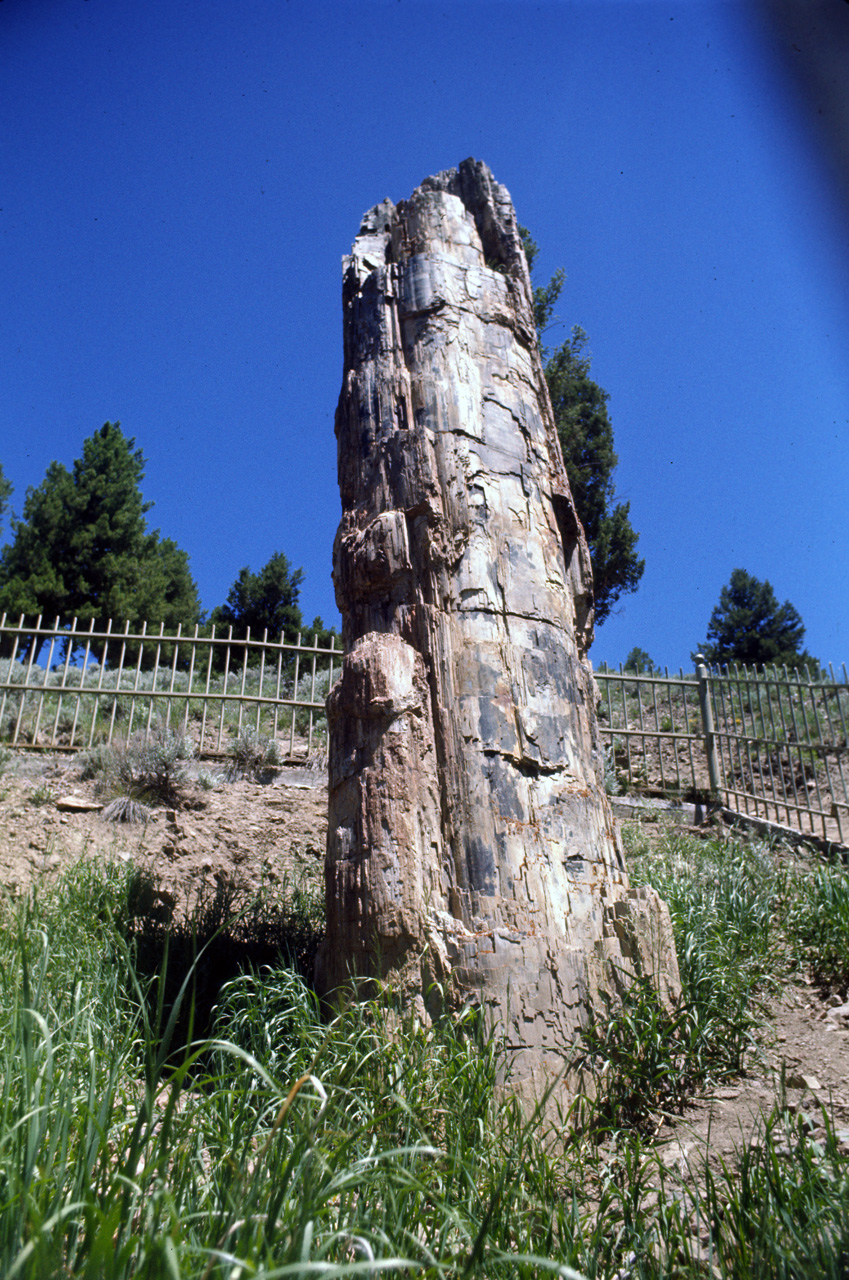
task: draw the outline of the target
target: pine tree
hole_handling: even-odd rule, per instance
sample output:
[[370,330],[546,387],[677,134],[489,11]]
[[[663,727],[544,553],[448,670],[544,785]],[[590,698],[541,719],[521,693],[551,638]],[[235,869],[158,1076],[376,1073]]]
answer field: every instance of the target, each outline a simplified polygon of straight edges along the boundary
[[584,527],[590,550],[593,572],[595,624],[602,625],[622,595],[636,590],[645,568],[645,562],[636,555],[638,535],[630,523],[630,503],[616,503],[613,474],[618,463],[607,406],[608,394],[589,377],[590,359],[585,350],[588,336],[576,325],[570,337],[552,352],[544,366],[559,439],[576,509]]
[[[284,552],[275,552],[258,572],[252,572],[248,566],[242,568],[232,585],[224,604],[213,609],[209,619],[220,632],[225,628],[232,628],[234,640],[245,638],[249,628],[251,640],[262,640],[266,633],[269,640],[283,640],[292,644],[303,630],[303,617],[298,603],[303,574],[302,569],[293,569]],[[237,667],[244,661],[245,647],[232,645],[227,647],[229,651],[229,667]],[[216,651],[216,665],[220,671],[226,661],[224,648]],[[283,668],[289,671],[294,661],[288,657]],[[302,635],[303,643],[312,643],[311,639]]]
[[145,457],[121,431],[119,423],[107,423],[84,442],[82,454],[70,472],[61,462],[51,462],[41,486],[28,489],[21,518],[11,521],[13,538],[0,555],[0,609],[11,616],[40,614],[51,624],[56,617],[65,625],[75,616],[101,630],[110,619],[117,624],[129,622],[132,630],[142,622],[189,626],[199,620],[200,610],[196,587],[189,571],[187,555],[172,542],[147,529],[146,515],[153,504],[144,502],[140,488],[144,473]]
[[636,646],[630,651],[625,660],[624,671],[639,675],[652,675],[660,671],[646,650]]
[[145,586],[147,567],[156,567],[155,550],[157,535],[148,534],[145,517],[153,504],[144,502],[140,490],[145,461],[141,450],[133,450],[134,440],[125,438],[118,424],[107,423],[84,442],[82,457],[74,462],[68,517],[72,553],[66,563],[67,609],[81,618],[95,619],[96,625],[110,619],[139,618],[137,591]]
[[73,490],[72,476],[60,462],[50,462],[42,485],[27,490],[22,518],[10,521],[14,542],[5,546],[0,557],[0,610],[15,618],[22,614],[65,619],[70,616],[66,608],[68,593],[65,577],[70,557],[69,513]]
[[801,647],[806,629],[797,610],[788,600],[780,605],[769,580],[760,581],[742,569],[734,569],[728,584],[721,589],[719,601],[711,613],[706,642],[699,649],[708,662],[718,664],[810,666],[820,666]]
[[252,639],[261,639],[266,630],[269,638],[293,641],[304,625],[298,602],[303,575],[302,569],[292,569],[286,555],[276,551],[258,573],[253,573],[247,565],[241,569],[228,594],[226,602],[213,610],[209,620],[219,626],[232,627],[235,638],[244,638],[249,626]]
[[[534,287],[535,320],[557,431],[575,505],[587,537],[593,570],[595,624],[602,625],[621,596],[636,590],[646,565],[636,554],[638,535],[630,523],[630,503],[616,502],[614,474],[618,461],[608,409],[608,393],[591,379],[587,335],[580,326],[573,326],[570,337],[552,350],[543,345],[543,335],[553,322],[553,310],[566,279],[561,268],[546,286]],[[520,229],[530,270],[539,248],[525,229]]]

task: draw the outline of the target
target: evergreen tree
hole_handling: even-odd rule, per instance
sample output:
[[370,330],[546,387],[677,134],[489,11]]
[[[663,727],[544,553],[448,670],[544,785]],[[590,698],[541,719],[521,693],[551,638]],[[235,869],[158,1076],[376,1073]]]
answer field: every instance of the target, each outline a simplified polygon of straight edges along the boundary
[[590,360],[585,351],[588,336],[576,325],[570,337],[550,354],[545,369],[559,439],[576,509],[585,529],[593,567],[595,625],[602,625],[622,595],[636,590],[646,565],[636,554],[638,535],[629,521],[630,503],[616,503],[613,474],[619,461],[613,446],[613,432],[607,408],[608,394],[589,377]]
[[317,615],[309,627],[304,628],[303,637],[303,643],[308,646],[316,646],[320,648],[335,648],[341,651],[341,638],[337,630],[334,626],[329,627],[325,625],[321,616]]
[[3,522],[13,488],[11,482],[6,478],[1,464],[0,466],[0,530],[2,530]]
[[629,652],[624,664],[624,671],[639,675],[652,675],[659,670],[650,656],[645,650],[639,647],[635,647]]
[[212,611],[209,619],[218,627],[232,627],[235,638],[244,638],[249,627],[252,638],[261,640],[266,630],[269,639],[294,641],[298,632],[303,629],[303,621],[298,602],[303,573],[301,569],[292,569],[284,553],[276,551],[258,573],[253,573],[248,566],[241,569],[228,594],[226,602]]
[[804,638],[805,628],[798,611],[787,601],[780,605],[769,581],[760,581],[742,569],[735,569],[728,584],[721,589],[719,601],[710,617],[706,641],[699,649],[709,663],[722,664],[806,666],[818,667],[818,663],[800,647]]
[[72,497],[73,483],[70,473],[61,463],[54,461],[48,467],[44,480],[39,487],[27,489],[22,519],[10,521],[14,542],[5,546],[0,556],[0,611],[15,619],[21,615],[42,615],[51,622],[57,617],[64,620],[71,616],[66,609],[68,594],[65,582],[65,574],[70,554],[68,514]]
[[145,461],[134,440],[124,436],[118,423],[107,423],[84,442],[82,457],[76,460],[71,471],[57,461],[50,463],[42,485],[28,490],[21,519],[11,521],[13,538],[0,555],[0,609],[12,615],[42,615],[49,624],[57,617],[66,625],[74,615],[102,630],[108,620],[136,628],[141,622],[192,625],[199,619],[200,610],[196,587],[190,575],[187,556],[169,539],[161,540],[158,531],[148,531],[145,517],[152,504],[144,502],[140,489]]
[[171,539],[160,539],[158,533],[148,535],[151,543],[146,560],[146,574],[140,589],[136,616],[163,623],[165,631],[174,633],[181,623],[184,629],[200,620],[200,608],[196,585],[191,575],[188,555]]
[[[591,359],[586,349],[589,338],[579,325],[573,327],[570,337],[553,350],[543,346],[543,335],[553,322],[553,310],[566,279],[561,268],[547,285],[534,287],[534,314],[557,431],[575,505],[586,534],[593,568],[595,623],[602,625],[622,595],[636,590],[646,565],[636,554],[638,535],[630,524],[629,503],[617,503],[613,475],[618,462],[607,405],[609,396],[590,376]],[[525,229],[521,229],[528,265],[531,270],[539,248]]]
[[[302,569],[293,569],[284,553],[276,551],[256,574],[247,566],[241,569],[228,594],[226,602],[213,610],[209,618],[220,636],[224,628],[232,627],[234,639],[245,639],[249,627],[252,640],[262,640],[265,633],[270,640],[294,643],[300,633],[302,646],[329,648],[332,640],[341,650],[337,630],[325,626],[320,616],[316,616],[310,626],[305,626],[299,604],[299,597],[303,574]],[[244,659],[244,647],[228,646],[230,669],[238,668]],[[223,647],[216,653],[216,665],[219,670],[224,666],[225,653]],[[288,672],[292,669],[294,661],[291,655],[283,665]]]
[[[220,635],[228,628],[232,628],[233,638],[246,638],[249,627],[251,639],[261,641],[266,633],[269,640],[295,643],[298,633],[303,633],[303,617],[298,603],[303,574],[302,569],[293,569],[284,552],[275,552],[256,574],[247,566],[243,567],[231,587],[225,603],[213,609],[209,619]],[[234,645],[216,650],[216,668],[221,671],[228,651],[230,670],[239,668],[244,661],[245,649]],[[290,656],[284,663],[284,669],[290,670],[294,661]],[[308,642],[302,634],[302,643]]]
[[[144,502],[139,486],[144,475],[144,458],[141,450],[133,450],[134,440],[125,438],[118,424],[107,423],[84,442],[82,457],[73,463],[71,500],[68,513],[72,552],[66,563],[67,610],[82,618],[95,620],[140,618],[138,591],[145,588],[148,568],[158,569],[155,554],[157,535],[147,533],[145,516],[153,504]],[[150,616],[148,622],[162,620]]]

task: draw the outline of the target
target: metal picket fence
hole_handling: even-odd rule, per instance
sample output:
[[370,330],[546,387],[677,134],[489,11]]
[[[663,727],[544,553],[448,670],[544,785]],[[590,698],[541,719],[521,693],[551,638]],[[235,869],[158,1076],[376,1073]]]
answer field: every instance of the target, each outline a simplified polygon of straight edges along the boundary
[[[193,737],[200,756],[222,755],[233,737],[246,728],[278,741],[292,759],[308,757],[326,745],[325,697],[341,669],[342,649],[288,640],[215,631],[166,634],[163,626],[131,632],[128,625],[95,630],[93,622],[48,625],[22,617],[16,623],[0,617],[0,745],[72,752],[167,725]],[[712,668],[700,660],[693,674],[637,674],[603,668],[597,673],[599,722],[610,788],[632,795],[719,804],[730,811],[846,846],[849,833],[849,677],[844,665],[842,679],[778,668]]]
[[599,721],[611,784],[632,794],[719,803],[729,811],[845,846],[849,832],[849,679],[844,665],[841,681],[829,667],[829,677],[782,668],[711,667],[700,661],[692,675],[641,675],[603,670],[595,675],[600,690]]
[[248,726],[288,748],[290,757],[310,755],[326,741],[324,698],[340,670],[342,654],[340,648],[303,643],[300,632],[294,643],[281,638],[233,636],[232,628],[217,633],[214,625],[206,635],[196,626],[192,634],[166,634],[163,626],[131,632],[128,625],[95,630],[94,622],[44,625],[42,619],[8,622],[5,613],[0,620],[0,741],[13,747],[72,752],[140,733],[146,736],[163,725],[193,737],[200,756],[223,755],[228,741]]

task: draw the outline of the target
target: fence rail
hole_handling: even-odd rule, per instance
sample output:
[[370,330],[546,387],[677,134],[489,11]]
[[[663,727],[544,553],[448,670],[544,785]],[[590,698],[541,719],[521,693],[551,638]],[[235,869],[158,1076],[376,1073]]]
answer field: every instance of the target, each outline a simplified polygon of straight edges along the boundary
[[[164,629],[130,632],[128,625],[95,630],[94,622],[45,625],[42,618],[10,622],[0,617],[0,741],[16,747],[72,752],[166,724],[192,736],[201,756],[222,755],[230,739],[248,726],[287,747],[290,758],[308,755],[326,741],[325,698],[341,668],[342,649],[284,640],[220,632],[165,634]],[[609,787],[633,794],[717,802],[735,812],[846,846],[849,833],[849,675],[825,679],[781,668],[711,668],[701,660],[692,675],[598,671],[600,732],[605,747]]]
[[43,620],[8,622],[5,613],[0,620],[0,739],[12,746],[72,752],[140,732],[146,736],[163,723],[193,737],[201,756],[221,755],[230,737],[247,727],[287,744],[290,756],[310,754],[326,735],[324,699],[341,666],[342,649],[303,643],[300,632],[295,642],[250,636],[234,637],[231,629],[217,634],[214,625],[208,633],[165,633],[163,628],[131,632],[128,626],[95,630],[94,622],[44,625]]
[[595,675],[601,694],[599,717],[610,782],[634,794],[718,801],[730,811],[845,845],[849,831],[849,678],[844,666],[841,681],[829,667],[830,680],[783,668],[711,667],[700,661],[692,675],[640,675],[602,670]]

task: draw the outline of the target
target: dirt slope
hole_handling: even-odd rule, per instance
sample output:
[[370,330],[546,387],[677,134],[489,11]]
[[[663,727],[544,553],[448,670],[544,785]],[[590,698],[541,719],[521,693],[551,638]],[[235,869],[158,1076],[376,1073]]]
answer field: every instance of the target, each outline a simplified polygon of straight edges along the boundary
[[308,769],[282,769],[266,784],[248,781],[222,782],[213,790],[202,790],[196,783],[187,787],[181,807],[155,809],[148,823],[135,825],[102,822],[93,781],[82,781],[79,770],[67,757],[20,757],[15,768],[0,781],[0,882],[10,894],[22,893],[34,880],[54,874],[60,867],[84,855],[130,859],[151,872],[177,904],[192,900],[201,883],[222,880],[242,889],[291,874],[321,877],[326,835],[326,778]]

